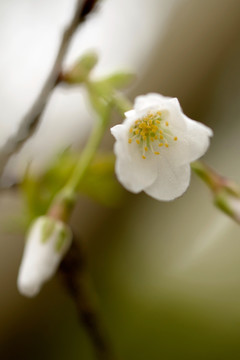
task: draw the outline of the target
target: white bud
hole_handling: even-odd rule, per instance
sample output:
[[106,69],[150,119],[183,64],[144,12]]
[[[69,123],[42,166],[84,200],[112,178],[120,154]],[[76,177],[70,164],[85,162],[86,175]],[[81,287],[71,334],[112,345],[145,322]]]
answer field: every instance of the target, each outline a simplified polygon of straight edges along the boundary
[[18,275],[17,285],[20,293],[25,296],[32,297],[38,294],[43,284],[53,276],[57,269],[60,262],[70,246],[72,239],[72,234],[70,228],[64,223],[46,216],[44,216],[39,218],[35,221],[30,229],[25,246],[24,252]]

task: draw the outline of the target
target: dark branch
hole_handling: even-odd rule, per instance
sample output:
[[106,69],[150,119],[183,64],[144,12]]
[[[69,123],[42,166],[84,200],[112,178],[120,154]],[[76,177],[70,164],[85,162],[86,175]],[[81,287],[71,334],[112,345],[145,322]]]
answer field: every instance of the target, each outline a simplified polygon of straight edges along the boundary
[[23,119],[16,133],[9,138],[1,150],[0,157],[0,176],[11,155],[19,151],[25,142],[25,141],[29,139],[37,128],[40,122],[41,117],[44,112],[47,102],[52,91],[59,82],[61,71],[62,63],[69,46],[71,39],[79,24],[83,22],[87,16],[93,9],[98,0],[77,0],[76,7],[73,17],[63,34],[60,46],[48,77],[45,82],[42,89],[37,98]]
[[86,259],[80,247],[75,240],[72,246],[62,263],[60,267],[60,273],[63,279],[64,283],[76,306],[77,311],[80,323],[85,327],[93,346],[97,360],[113,360],[113,357],[111,353],[110,346],[105,337],[104,332],[100,324],[96,309],[92,300],[92,294],[90,290],[88,273],[86,263]]

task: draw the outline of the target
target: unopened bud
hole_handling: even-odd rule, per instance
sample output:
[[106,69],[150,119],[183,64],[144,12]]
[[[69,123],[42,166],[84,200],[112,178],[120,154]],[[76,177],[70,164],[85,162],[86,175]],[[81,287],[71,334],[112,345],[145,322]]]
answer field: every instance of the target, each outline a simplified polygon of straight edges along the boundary
[[70,70],[64,73],[63,73],[61,77],[64,82],[71,84],[76,84],[83,83],[88,77],[91,71],[97,63],[98,59],[97,55],[93,52],[89,52],[79,58]]
[[30,229],[27,239],[22,260],[20,267],[17,281],[19,292],[25,296],[32,297],[38,294],[43,284],[51,278],[56,271],[61,260],[71,245],[72,235],[70,228],[64,223],[46,216],[42,216],[35,221]]

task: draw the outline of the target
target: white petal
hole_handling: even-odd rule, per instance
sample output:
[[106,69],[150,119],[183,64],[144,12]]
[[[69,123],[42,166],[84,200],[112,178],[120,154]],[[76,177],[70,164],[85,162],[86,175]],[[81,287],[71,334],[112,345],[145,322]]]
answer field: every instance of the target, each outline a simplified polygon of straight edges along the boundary
[[191,172],[189,165],[185,165],[178,167],[174,167],[169,164],[166,159],[162,157],[159,165],[158,174],[157,178],[153,184],[144,190],[147,194],[158,200],[169,201],[174,199],[182,195],[186,190],[189,185]]
[[146,187],[150,185],[155,181],[157,174],[157,159],[151,154],[146,160],[142,159],[141,155],[142,155],[138,145],[134,143],[128,145],[128,127],[126,130],[126,125],[122,124],[123,125],[117,125],[111,129],[112,133],[117,140],[114,146],[114,150],[116,157],[116,174],[119,180],[125,188],[132,192],[137,193],[144,189]]
[[188,118],[184,115],[184,120],[187,127],[183,130],[178,128],[172,129],[173,136],[177,136],[178,140],[176,142],[172,142],[167,150],[164,154],[170,163],[176,166],[180,166],[194,161],[204,155],[208,148],[210,143],[210,137],[213,135],[212,130],[203,124],[195,121]]
[[116,174],[119,180],[125,188],[132,192],[137,193],[143,190],[154,182],[157,176],[157,168],[154,164],[153,166],[151,161],[147,160],[140,159],[140,160],[132,158],[125,159],[124,157],[118,155],[116,162]]
[[136,98],[134,106],[136,110],[137,116],[139,118],[144,115],[149,111],[161,111],[163,115],[164,120],[169,122],[170,125],[175,128],[180,130],[185,131],[186,125],[181,107],[177,98],[173,98],[160,95],[161,94],[150,93],[150,94],[139,96]]
[[149,107],[150,106],[160,106],[167,102],[168,100],[172,100],[173,98],[168,97],[155,93],[149,93],[149,94],[137,96],[134,103],[134,108],[138,111],[144,110],[144,109]]
[[187,125],[187,134],[186,132],[188,142],[189,144],[189,156],[188,161],[191,162],[197,159],[202,156],[207,150],[209,146],[210,142],[210,137],[212,137],[213,133],[211,129],[203,124],[196,121],[190,119],[185,116],[185,118]]

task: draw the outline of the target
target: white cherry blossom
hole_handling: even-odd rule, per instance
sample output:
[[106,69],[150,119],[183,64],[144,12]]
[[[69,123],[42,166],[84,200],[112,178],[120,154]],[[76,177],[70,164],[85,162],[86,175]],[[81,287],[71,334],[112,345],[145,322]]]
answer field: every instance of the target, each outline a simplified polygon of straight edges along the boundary
[[154,93],[136,97],[133,109],[125,113],[126,118],[123,123],[115,126],[111,128],[111,132],[117,141],[114,146],[114,150],[116,157],[116,173],[119,180],[125,188],[132,192],[136,193],[143,191],[155,199],[167,201],[175,199],[184,193],[189,185],[191,172],[190,169],[190,163],[203,155],[206,151],[209,145],[209,139],[213,134],[211,129],[204,125],[189,118],[183,113],[177,98],[167,97]]
[[24,295],[30,297],[37,295],[44,283],[52,277],[57,269],[60,262],[70,245],[72,240],[72,235],[70,230],[65,223],[58,221],[46,216],[42,216],[33,223],[26,241],[23,257],[20,267],[17,281],[19,292]]

